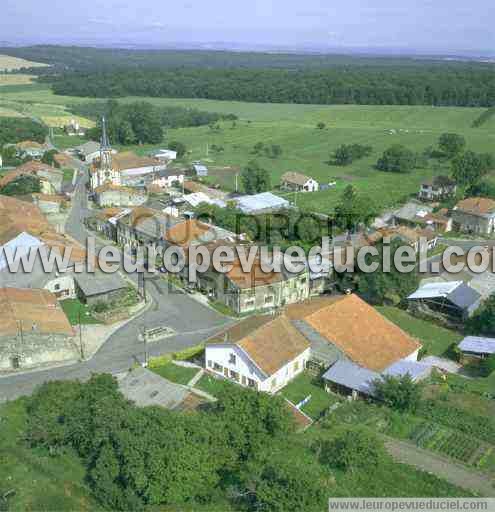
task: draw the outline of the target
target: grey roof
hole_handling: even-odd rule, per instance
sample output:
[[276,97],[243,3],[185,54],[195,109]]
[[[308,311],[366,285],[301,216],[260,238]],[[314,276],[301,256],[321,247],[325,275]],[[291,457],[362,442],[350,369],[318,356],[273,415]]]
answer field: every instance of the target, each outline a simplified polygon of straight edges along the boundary
[[495,354],[495,338],[487,338],[481,337],[469,336],[464,338],[459,345],[459,349],[464,352],[470,352],[480,354]]
[[448,295],[448,299],[454,304],[461,309],[467,309],[477,303],[481,301],[481,295],[475,290],[469,286],[463,283],[456,288],[453,292]]
[[328,342],[328,340],[322,336],[304,320],[295,320],[291,322],[311,344],[311,353],[313,358],[324,363],[328,366],[340,360],[345,358],[344,353],[339,350],[336,346]]
[[120,275],[118,272],[112,273],[94,272],[96,273],[82,273],[74,274],[74,278],[77,284],[86,297],[95,296],[126,288],[128,286],[126,282]]
[[237,204],[239,209],[245,213],[254,213],[258,211],[280,209],[289,207],[290,203],[286,200],[269,192],[265,192],[259,194],[244,196],[237,198]]
[[167,177],[184,175],[185,171],[180,169],[174,168],[166,168],[158,171],[155,175],[157,177]]
[[381,377],[379,373],[363,368],[352,362],[344,360],[338,361],[323,374],[322,379],[341,385],[368,395],[373,395],[373,381]]
[[86,156],[96,152],[100,152],[100,143],[98,143],[94,141],[89,141],[87,142],[74,148],[76,151]]
[[422,299],[445,298],[461,309],[467,309],[479,302],[481,299],[481,295],[475,290],[463,282],[461,281],[456,281],[452,282],[429,282],[421,285],[419,289],[408,297],[409,300]]
[[411,361],[402,360],[393,364],[386,369],[382,374],[385,375],[395,377],[399,377],[408,374],[410,375],[413,381],[420,380],[428,376],[431,372],[432,366],[427,364]]
[[394,212],[394,217],[408,221],[412,221],[419,220],[424,217],[429,213],[433,213],[433,207],[429,206],[419,203],[409,202]]
[[119,386],[120,390],[125,397],[141,407],[148,406],[161,406],[169,409],[173,409],[181,404],[189,395],[190,391],[183,386],[171,382],[144,368],[139,367],[132,370],[119,380]]

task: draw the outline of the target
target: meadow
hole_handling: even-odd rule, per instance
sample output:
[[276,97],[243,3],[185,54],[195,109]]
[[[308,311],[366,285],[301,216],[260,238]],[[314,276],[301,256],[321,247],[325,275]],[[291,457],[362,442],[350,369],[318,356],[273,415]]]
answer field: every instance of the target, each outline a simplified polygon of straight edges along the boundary
[[6,55],[0,55],[0,71],[9,71],[21,69],[25,68],[40,67],[46,67],[48,64],[40,63],[24,59],[10,56]]
[[[208,126],[168,130],[162,148],[171,140],[178,140],[186,144],[188,150],[187,161],[201,160],[213,168],[209,181],[230,190],[235,189],[235,172],[215,171],[215,167],[233,166],[241,168],[254,158],[271,173],[272,188],[276,190],[282,174],[287,171],[297,171],[313,177],[323,184],[336,181],[337,185],[331,189],[309,194],[289,194],[287,198],[302,207],[325,213],[330,212],[338,201],[342,191],[349,183],[370,196],[383,208],[398,204],[417,192],[421,182],[438,174],[449,173],[448,167],[431,162],[428,168],[415,170],[408,174],[394,174],[377,171],[374,166],[378,158],[385,149],[394,144],[402,144],[418,152],[436,144],[440,135],[445,132],[455,132],[464,135],[471,150],[490,153],[495,145],[495,118],[478,128],[473,128],[472,123],[484,110],[479,108],[410,106],[368,106],[346,105],[333,106],[288,104],[265,104],[194,99],[139,98],[128,97],[118,100],[123,102],[148,101],[158,106],[182,106],[226,114],[233,113],[239,117],[238,122],[221,122],[218,129],[212,129]],[[67,105],[88,101],[88,99],[54,95],[48,88],[36,85],[16,88],[11,87],[4,93],[0,93],[0,107],[49,120],[74,117],[66,110]],[[331,154],[342,143],[359,143],[373,146],[373,154],[346,167],[330,165]],[[253,147],[257,142],[280,145],[284,153],[276,159],[253,155]],[[143,154],[153,148],[147,145],[128,148]],[[218,153],[211,149],[216,145],[224,150]],[[325,129],[317,129],[317,123],[325,123]]]

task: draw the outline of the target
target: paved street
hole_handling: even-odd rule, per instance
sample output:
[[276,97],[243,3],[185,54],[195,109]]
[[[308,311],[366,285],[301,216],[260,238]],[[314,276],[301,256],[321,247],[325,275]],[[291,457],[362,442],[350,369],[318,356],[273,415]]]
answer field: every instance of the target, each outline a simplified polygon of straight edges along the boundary
[[[63,367],[0,378],[0,401],[12,399],[32,392],[37,385],[50,380],[85,378],[96,372],[112,372],[125,371],[137,362],[142,362],[144,358],[144,347],[138,336],[142,327],[151,328],[161,326],[167,326],[173,329],[177,334],[171,337],[149,344],[148,351],[151,356],[178,351],[197,344],[214,334],[224,325],[232,320],[201,304],[180,290],[170,288],[167,282],[159,277],[146,279],[146,292],[153,300],[151,307],[135,320],[127,324],[113,334],[90,361]],[[82,221],[88,212],[85,186],[86,174],[79,176],[73,200],[73,207],[66,224],[66,232],[81,242],[85,242],[86,234]],[[132,279],[136,280],[136,275],[132,275]]]

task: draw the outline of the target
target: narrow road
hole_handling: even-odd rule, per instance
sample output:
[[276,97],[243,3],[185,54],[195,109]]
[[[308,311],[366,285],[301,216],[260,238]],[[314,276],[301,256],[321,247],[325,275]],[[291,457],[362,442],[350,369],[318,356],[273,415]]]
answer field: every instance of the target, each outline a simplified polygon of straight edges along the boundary
[[[169,285],[168,282],[158,277],[147,279],[147,293],[153,300],[152,306],[136,319],[122,327],[109,338],[91,360],[68,366],[64,366],[52,369],[0,377],[0,401],[10,400],[32,392],[41,383],[52,380],[83,379],[89,378],[92,373],[115,373],[127,370],[135,364],[144,361],[144,347],[138,336],[142,329],[166,326],[174,330],[176,334],[168,338],[148,344],[148,354],[152,356],[176,352],[196,345],[215,334],[226,325],[235,321],[220,314],[195,300],[187,294]],[[87,175],[84,164],[80,163],[79,175],[72,202],[72,209],[66,224],[66,232],[85,245],[87,234],[82,221],[88,214],[86,185]],[[137,280],[137,274],[130,274],[130,279]]]
[[408,464],[435,475],[457,486],[471,491],[486,497],[495,497],[495,488],[491,479],[486,475],[464,466],[455,463],[450,459],[441,456],[422,449],[410,443],[386,437],[385,440],[385,446],[392,457],[398,462]]

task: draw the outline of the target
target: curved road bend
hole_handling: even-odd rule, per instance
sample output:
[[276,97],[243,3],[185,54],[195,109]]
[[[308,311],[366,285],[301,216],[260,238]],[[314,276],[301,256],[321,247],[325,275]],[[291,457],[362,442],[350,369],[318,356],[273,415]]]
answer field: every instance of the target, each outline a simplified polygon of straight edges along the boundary
[[[170,288],[166,281],[159,278],[152,279],[147,279],[147,293],[154,299],[151,307],[135,320],[123,326],[108,339],[91,360],[67,366],[8,376],[0,377],[0,401],[10,400],[32,392],[41,383],[52,380],[77,379],[86,379],[93,373],[103,372],[114,373],[126,370],[136,363],[144,361],[144,347],[138,336],[142,327],[150,328],[167,325],[177,333],[169,338],[148,344],[148,353],[152,356],[178,351],[195,345],[213,335],[226,325],[235,321],[218,313],[195,300],[180,290]],[[88,215],[86,188],[86,181],[85,166],[79,162],[78,168],[84,172],[78,179],[72,203],[72,209],[66,224],[66,232],[84,244],[87,236],[82,220]],[[136,275],[131,276],[136,280]]]

